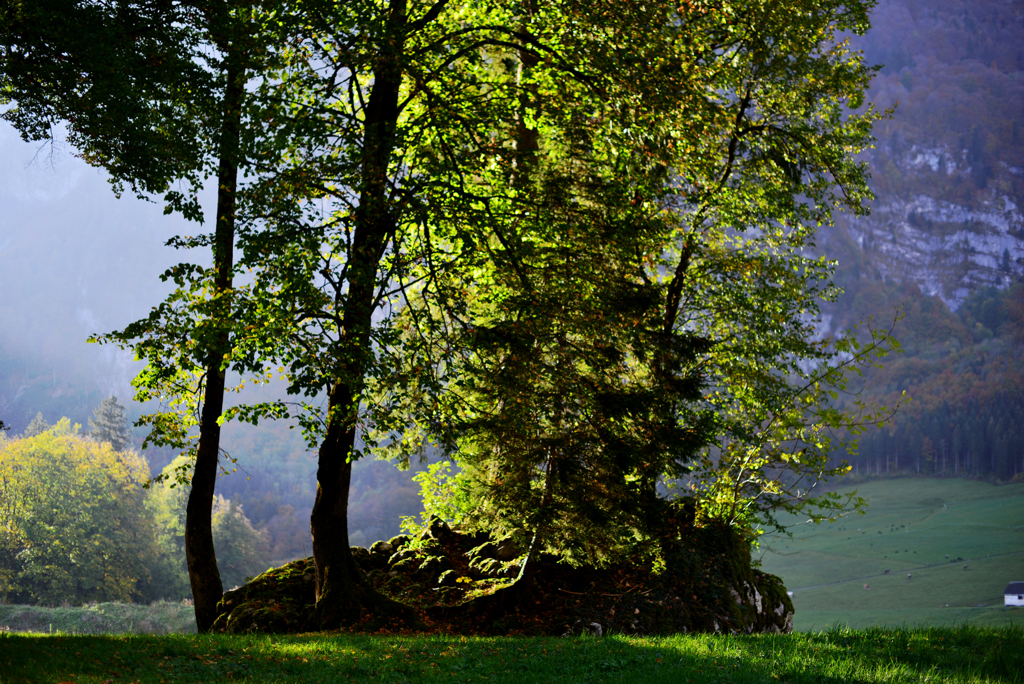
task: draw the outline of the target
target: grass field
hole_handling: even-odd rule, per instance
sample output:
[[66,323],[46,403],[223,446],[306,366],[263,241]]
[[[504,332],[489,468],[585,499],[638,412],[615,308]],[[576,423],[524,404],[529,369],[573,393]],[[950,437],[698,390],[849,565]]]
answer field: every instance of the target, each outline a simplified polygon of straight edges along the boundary
[[793,596],[796,611],[794,623],[796,630],[820,629],[839,623],[852,627],[975,624],[981,626],[1024,625],[1024,608],[1003,607],[1003,590],[1009,581],[1024,581],[1024,483],[1000,486],[960,479],[904,478],[869,482],[855,488],[869,503],[866,515],[849,517],[833,524],[794,526],[792,538],[765,536],[754,556],[761,555],[764,570],[780,576]]
[[935,682],[1021,684],[1024,680],[1024,629],[986,630],[967,626],[957,629],[885,630],[852,631],[844,629],[789,635],[697,635],[660,638],[611,637],[597,638],[509,638],[323,635],[277,636],[180,635],[162,636],[90,636],[0,635],[0,679],[2,683],[131,682],[384,682],[389,683],[492,682],[532,684],[627,682],[631,684],[664,683],[807,684]]
[[147,634],[196,633],[194,609],[190,603],[157,601],[149,605],[114,603],[103,603],[76,607],[56,608],[20,605],[0,605],[0,631],[46,633],[62,632],[66,634]]

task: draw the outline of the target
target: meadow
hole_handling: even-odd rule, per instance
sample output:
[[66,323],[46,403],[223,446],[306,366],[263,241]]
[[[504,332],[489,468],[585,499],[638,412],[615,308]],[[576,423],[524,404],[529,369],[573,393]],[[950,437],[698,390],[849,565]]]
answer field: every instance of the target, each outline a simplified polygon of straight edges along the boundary
[[59,632],[69,635],[100,634],[180,634],[196,632],[195,613],[190,601],[179,602],[157,601],[147,605],[124,603],[102,603],[79,606],[50,607],[7,604],[0,604],[0,632],[29,632],[43,634],[53,634]]
[[1002,607],[1002,590],[1008,581],[1024,579],[1024,485],[995,486],[975,481],[904,478],[863,483],[857,488],[870,502],[867,514],[820,526],[796,525],[793,537],[765,538],[760,551],[764,569],[782,576],[795,598],[797,633],[786,635],[680,635],[668,637],[580,636],[553,638],[327,634],[231,636],[195,634],[190,605],[160,602],[147,607],[113,604],[57,608],[0,606],[0,683],[27,682],[485,682],[776,683],[1024,682],[1024,610]]
[[864,516],[850,516],[834,523],[794,525],[792,537],[765,535],[754,557],[760,557],[763,569],[781,577],[794,598],[796,631],[819,630],[839,623],[856,629],[877,626],[950,626],[968,623],[979,626],[1024,625],[1024,608],[1004,608],[1003,590],[1010,581],[1024,581],[1024,483],[999,486],[973,480],[906,477],[865,482],[854,488],[870,502]]
[[511,684],[628,682],[634,684],[718,682],[764,684],[948,682],[953,683],[995,682],[1009,684],[1024,682],[1024,630],[1017,628],[990,630],[965,625],[959,628],[840,630],[782,635],[683,635],[659,638],[630,636],[549,638],[430,636],[365,636],[317,634],[286,636],[177,635],[165,636],[134,636],[0,635],[0,680],[3,684],[85,682],[386,682],[390,683],[481,682],[498,681]]

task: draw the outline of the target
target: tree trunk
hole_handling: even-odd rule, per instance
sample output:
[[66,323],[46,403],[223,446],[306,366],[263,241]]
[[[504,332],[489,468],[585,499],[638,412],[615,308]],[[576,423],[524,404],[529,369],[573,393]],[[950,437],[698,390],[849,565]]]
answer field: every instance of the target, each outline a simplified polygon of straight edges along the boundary
[[535,572],[535,568],[544,544],[547,531],[549,512],[548,510],[553,501],[554,481],[554,455],[549,451],[545,468],[544,490],[538,512],[538,523],[533,536],[526,556],[521,567],[514,586],[519,595],[519,599],[524,601],[529,599]]
[[348,534],[347,508],[351,477],[351,462],[350,457],[355,435],[354,422],[348,416],[333,418],[336,411],[351,404],[347,392],[339,385],[330,396],[329,411],[332,418],[326,435],[320,446],[316,497],[311,516],[312,550],[316,572],[316,605],[312,624],[325,630],[358,621],[361,616],[360,602],[357,597],[364,588],[363,578],[351,555]]
[[[218,336],[216,347],[209,351],[205,371],[205,382],[196,459],[186,511],[185,549],[198,629],[200,633],[208,631],[212,626],[223,591],[213,542],[212,527],[212,513],[220,446],[220,427],[218,420],[222,414],[225,383],[224,356],[230,342],[230,330],[225,327]],[[223,110],[214,249],[214,296],[218,298],[221,320],[230,320],[230,297],[232,281],[237,166],[240,131],[241,103],[244,96],[244,68],[233,63],[227,70],[227,82]]]
[[412,620],[413,611],[381,595],[368,585],[351,555],[347,525],[347,508],[359,405],[367,367],[378,270],[388,240],[394,235],[395,221],[389,205],[388,173],[399,113],[398,100],[403,70],[404,30],[406,19],[406,0],[393,0],[390,6],[390,40],[385,40],[374,71],[374,80],[366,110],[362,176],[359,205],[355,213],[355,232],[347,266],[350,272],[349,287],[342,314],[341,335],[336,352],[341,361],[341,372],[330,392],[328,407],[328,428],[318,454],[317,493],[311,517],[313,555],[316,572],[316,603],[310,625],[326,630],[361,620],[364,610],[384,620]]

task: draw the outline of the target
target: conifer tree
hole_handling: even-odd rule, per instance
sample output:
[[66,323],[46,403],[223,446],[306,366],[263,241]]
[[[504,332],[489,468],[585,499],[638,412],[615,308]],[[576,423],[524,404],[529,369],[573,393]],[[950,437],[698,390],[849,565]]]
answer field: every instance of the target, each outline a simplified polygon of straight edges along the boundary
[[24,438],[29,438],[34,437],[46,431],[51,427],[44,419],[40,411],[36,416],[28,425],[23,435]]
[[114,395],[104,399],[99,406],[95,409],[93,417],[89,419],[89,435],[98,441],[110,443],[115,452],[123,452],[129,449],[131,445],[131,440],[124,406],[119,403]]

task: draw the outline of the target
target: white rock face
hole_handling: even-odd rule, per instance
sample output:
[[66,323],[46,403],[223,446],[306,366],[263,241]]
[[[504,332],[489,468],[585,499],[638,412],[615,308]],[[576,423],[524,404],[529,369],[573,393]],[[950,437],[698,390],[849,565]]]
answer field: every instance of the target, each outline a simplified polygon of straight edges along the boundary
[[[966,207],[921,194],[911,199],[888,198],[874,208],[870,216],[849,220],[850,237],[865,251],[866,262],[878,268],[883,276],[890,276],[896,280],[916,282],[925,293],[941,297],[952,309],[958,308],[970,291],[986,286],[1005,287],[1024,274],[1024,218],[1013,198],[992,193],[979,207]],[[909,154],[906,164],[938,169],[941,150],[915,150]],[[1004,263],[1004,253],[1008,254],[1008,263]]]

